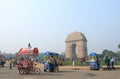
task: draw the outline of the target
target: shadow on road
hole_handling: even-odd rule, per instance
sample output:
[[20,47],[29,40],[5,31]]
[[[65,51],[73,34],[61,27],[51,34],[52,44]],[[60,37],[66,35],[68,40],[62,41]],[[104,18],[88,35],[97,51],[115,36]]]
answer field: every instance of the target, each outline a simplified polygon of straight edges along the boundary
[[90,73],[86,73],[86,76],[90,76],[91,77],[96,76],[96,74]]
[[67,71],[60,71],[57,73],[70,73],[75,71],[71,71],[67,70],[69,71],[65,70]]
[[[44,75],[49,76],[62,76],[67,73],[71,73],[75,71],[60,71],[58,72],[42,72],[38,75],[37,76],[46,76]],[[35,76],[37,75],[35,74],[26,74],[24,75],[21,76]]]

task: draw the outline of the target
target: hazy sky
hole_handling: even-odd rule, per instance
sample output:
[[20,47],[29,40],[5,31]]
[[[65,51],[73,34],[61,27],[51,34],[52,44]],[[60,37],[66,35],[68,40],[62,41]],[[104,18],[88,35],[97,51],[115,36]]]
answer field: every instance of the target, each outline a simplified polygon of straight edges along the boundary
[[37,47],[42,51],[46,51],[48,50],[58,52],[60,53],[65,51],[65,40],[67,36],[67,34],[74,32],[74,31],[83,32],[87,38],[88,42],[88,50],[89,52],[103,50],[103,49],[107,49],[115,51],[119,51],[117,46],[120,42],[120,0],[0,0],[0,49],[2,52],[13,53],[17,52],[21,47],[26,47],[29,42],[31,43],[32,47]]

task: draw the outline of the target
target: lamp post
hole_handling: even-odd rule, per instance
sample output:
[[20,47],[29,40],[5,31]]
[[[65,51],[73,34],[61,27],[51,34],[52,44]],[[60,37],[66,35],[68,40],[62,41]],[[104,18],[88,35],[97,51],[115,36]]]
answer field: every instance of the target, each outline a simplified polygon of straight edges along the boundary
[[75,66],[75,55],[73,55],[72,60],[72,66]]

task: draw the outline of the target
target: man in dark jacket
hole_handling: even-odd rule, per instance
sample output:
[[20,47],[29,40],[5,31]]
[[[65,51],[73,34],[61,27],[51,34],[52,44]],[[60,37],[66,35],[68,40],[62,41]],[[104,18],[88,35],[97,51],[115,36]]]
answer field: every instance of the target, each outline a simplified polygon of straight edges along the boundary
[[110,70],[111,70],[110,65],[110,59],[107,55],[105,59],[105,64],[107,65],[107,69]]

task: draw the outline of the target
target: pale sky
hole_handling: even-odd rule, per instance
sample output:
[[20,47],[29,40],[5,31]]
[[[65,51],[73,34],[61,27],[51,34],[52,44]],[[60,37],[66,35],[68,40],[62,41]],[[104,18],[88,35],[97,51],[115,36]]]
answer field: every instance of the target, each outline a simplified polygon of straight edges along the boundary
[[32,47],[37,47],[42,51],[48,51],[46,50],[58,52],[60,53],[65,51],[65,40],[68,34],[73,32],[76,31],[84,33],[87,38],[88,42],[88,52],[97,51],[105,49],[116,51],[118,51],[118,47],[117,47],[120,42],[120,0],[0,0],[0,49],[2,52],[13,53],[17,52],[20,48],[25,47],[26,47],[29,42],[31,43]]

